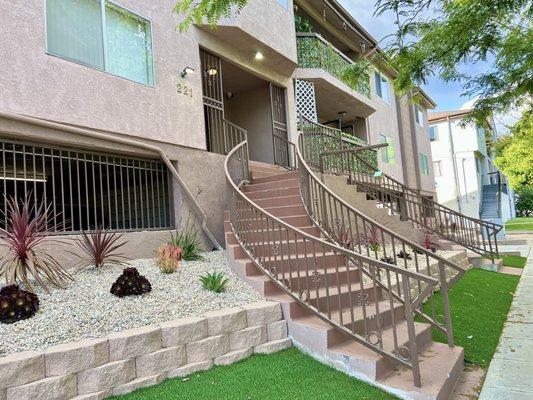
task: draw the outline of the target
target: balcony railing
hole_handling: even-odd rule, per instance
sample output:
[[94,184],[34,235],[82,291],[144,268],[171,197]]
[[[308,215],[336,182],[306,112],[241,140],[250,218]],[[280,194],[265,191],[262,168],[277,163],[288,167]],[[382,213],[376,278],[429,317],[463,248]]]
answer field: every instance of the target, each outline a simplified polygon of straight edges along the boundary
[[370,85],[368,76],[360,80],[362,82],[355,83],[345,78],[345,70],[356,63],[353,61],[316,33],[297,33],[297,44],[298,66],[302,68],[319,68],[324,70],[346,84],[352,89],[362,94],[367,97],[370,97]]

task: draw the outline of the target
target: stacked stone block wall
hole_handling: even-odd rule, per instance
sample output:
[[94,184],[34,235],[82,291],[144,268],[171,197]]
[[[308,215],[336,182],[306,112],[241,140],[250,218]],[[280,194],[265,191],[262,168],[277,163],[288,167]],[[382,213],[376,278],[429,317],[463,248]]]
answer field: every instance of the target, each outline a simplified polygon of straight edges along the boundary
[[278,303],[265,301],[238,308],[209,312],[203,316],[180,319],[111,334],[104,338],[87,340],[58,345],[42,351],[29,351],[10,355],[0,358],[0,400],[101,400],[113,395],[125,394],[140,388],[155,385],[168,378],[182,377],[198,371],[210,369],[213,365],[228,365],[246,358],[255,353],[267,354],[290,347],[292,343],[287,336],[287,326]]

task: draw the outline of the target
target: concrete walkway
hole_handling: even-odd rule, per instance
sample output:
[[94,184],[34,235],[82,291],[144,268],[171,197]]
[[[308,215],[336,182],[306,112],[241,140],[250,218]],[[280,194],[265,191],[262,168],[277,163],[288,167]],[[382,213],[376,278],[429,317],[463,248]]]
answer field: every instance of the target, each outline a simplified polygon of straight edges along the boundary
[[[518,286],[497,350],[490,364],[486,379],[480,395],[480,400],[533,400],[533,254],[529,251],[529,256]],[[530,247],[533,240],[533,233],[527,236]]]

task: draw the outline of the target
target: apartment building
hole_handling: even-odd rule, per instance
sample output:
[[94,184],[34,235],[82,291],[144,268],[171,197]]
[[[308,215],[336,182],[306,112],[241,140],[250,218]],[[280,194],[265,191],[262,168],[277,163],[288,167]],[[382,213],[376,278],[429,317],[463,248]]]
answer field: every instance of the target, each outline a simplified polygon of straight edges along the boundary
[[464,123],[463,119],[472,110],[466,109],[431,113],[429,117],[429,133],[438,201],[442,204],[473,218],[478,218],[502,224],[509,219],[515,217],[514,194],[507,184],[506,176],[494,165],[493,156],[487,147],[487,140],[496,140],[496,132],[493,121],[489,121],[490,132],[474,123]]
[[[250,159],[257,162],[285,164],[289,156],[287,141],[295,141],[299,113],[326,126],[337,127],[350,136],[372,144],[389,143],[378,155],[380,169],[429,197],[433,196],[433,172],[427,132],[427,111],[436,105],[423,91],[399,99],[391,87],[396,72],[382,61],[376,62],[366,83],[354,85],[344,81],[341,70],[371,52],[381,54],[375,39],[335,1],[297,0],[252,0],[240,14],[224,19],[215,30],[200,24],[181,34],[176,28],[180,18],[172,13],[173,0],[142,1],[136,0],[48,0],[36,3],[1,4],[0,90],[0,190],[8,196],[28,196],[36,202],[45,202],[51,209],[50,233],[71,235],[99,226],[126,232],[131,256],[149,256],[158,242],[192,216],[202,222],[208,248],[224,242],[223,215],[226,205],[223,159],[241,133],[248,134]],[[295,17],[309,21],[310,32],[296,32]],[[3,195],[0,206],[6,210]]]

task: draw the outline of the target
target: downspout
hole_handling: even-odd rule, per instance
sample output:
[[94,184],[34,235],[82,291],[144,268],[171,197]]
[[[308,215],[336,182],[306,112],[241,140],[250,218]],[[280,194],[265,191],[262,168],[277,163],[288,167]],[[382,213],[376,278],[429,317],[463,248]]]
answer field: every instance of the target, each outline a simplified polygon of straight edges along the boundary
[[461,195],[460,183],[458,174],[458,170],[456,160],[452,131],[451,122],[449,115],[447,118],[449,138],[450,142],[450,151],[452,163],[454,174],[455,184],[457,189],[457,193],[456,193],[459,212],[462,212]]
[[117,137],[103,133],[84,128],[80,128],[56,122],[9,112],[0,111],[0,117],[24,123],[32,124],[43,127],[81,135],[101,140],[108,141],[141,148],[157,153],[169,169],[182,188],[193,205],[201,221],[201,226],[203,231],[218,251],[223,249],[218,242],[207,226],[207,216],[200,206],[187,186],[170,160],[161,148],[135,140]]

